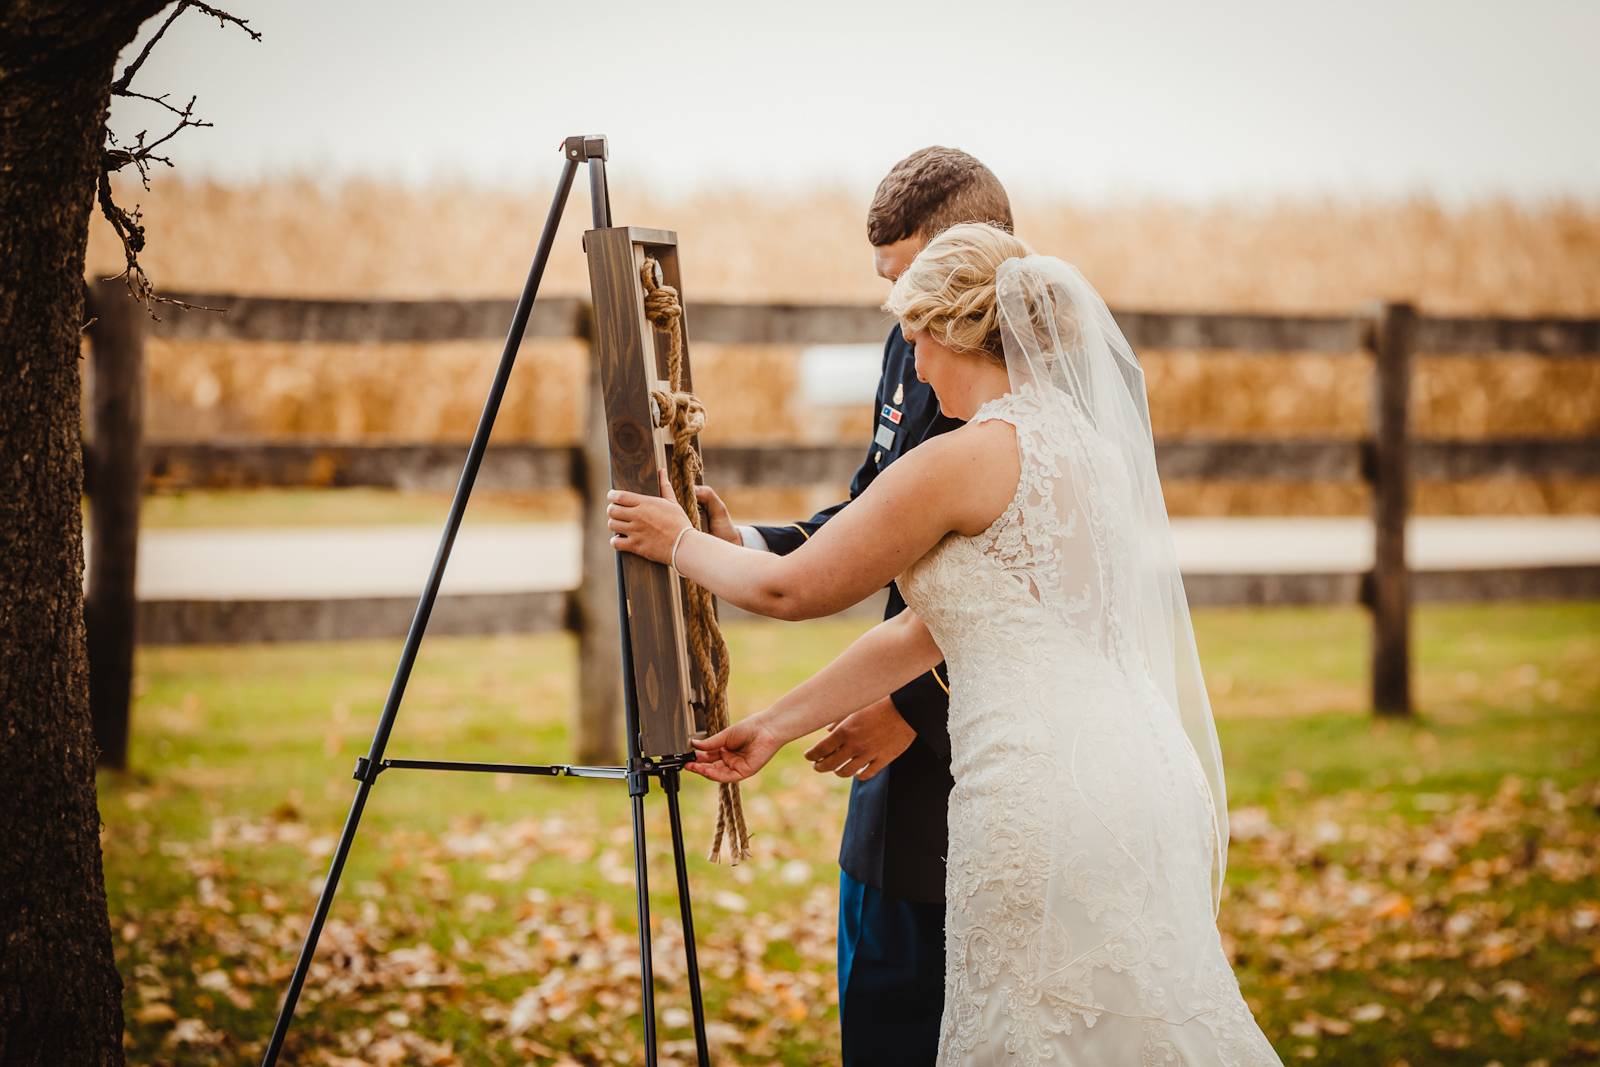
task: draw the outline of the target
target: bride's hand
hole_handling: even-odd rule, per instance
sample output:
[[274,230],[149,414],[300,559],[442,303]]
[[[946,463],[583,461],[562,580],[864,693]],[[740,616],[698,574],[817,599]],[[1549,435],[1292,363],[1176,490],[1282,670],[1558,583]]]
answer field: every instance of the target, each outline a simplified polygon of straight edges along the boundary
[[686,769],[717,782],[735,782],[751,777],[761,769],[784,744],[781,739],[755,719],[747,719],[705,739],[696,739],[692,742],[696,750],[696,761],[687,765]]
[[659,471],[662,496],[656,497],[625,491],[613,490],[608,493],[608,527],[612,533],[611,544],[615,549],[634,553],[659,563],[669,563],[673,547],[683,529],[690,526],[689,518],[676,501],[667,473]]

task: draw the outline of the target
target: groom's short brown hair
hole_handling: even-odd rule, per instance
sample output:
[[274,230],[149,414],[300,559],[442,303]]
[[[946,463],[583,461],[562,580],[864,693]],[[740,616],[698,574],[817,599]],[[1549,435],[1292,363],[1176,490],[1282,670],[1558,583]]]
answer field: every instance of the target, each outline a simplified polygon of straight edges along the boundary
[[1010,232],[1014,228],[1010,205],[1004,188],[992,172],[974,157],[956,148],[933,146],[919,150],[894,165],[879,185],[869,209],[867,223],[869,241],[874,247],[888,245],[916,235],[929,239],[953,225],[970,222],[987,223]]

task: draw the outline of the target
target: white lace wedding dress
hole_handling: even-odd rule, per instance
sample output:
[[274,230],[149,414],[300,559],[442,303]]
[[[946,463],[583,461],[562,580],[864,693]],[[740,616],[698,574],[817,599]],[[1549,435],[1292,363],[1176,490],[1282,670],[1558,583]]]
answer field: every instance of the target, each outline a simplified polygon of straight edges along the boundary
[[1214,798],[1193,741],[1151,672],[1126,606],[1140,597],[1137,498],[1120,455],[1083,413],[1041,402],[1040,388],[1027,384],[983,405],[972,420],[1002,419],[1016,426],[1022,471],[1016,496],[990,528],[974,538],[951,534],[898,578],[907,603],[923,618],[947,659],[951,687],[949,721],[955,785],[949,801],[945,1002],[939,1064],[1248,1065],[1280,1063],[1241,995],[1214,924],[1220,847]]

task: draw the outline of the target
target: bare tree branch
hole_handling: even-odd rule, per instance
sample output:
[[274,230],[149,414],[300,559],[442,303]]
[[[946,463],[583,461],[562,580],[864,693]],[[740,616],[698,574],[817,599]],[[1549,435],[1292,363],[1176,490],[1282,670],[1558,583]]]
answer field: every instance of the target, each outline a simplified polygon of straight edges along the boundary
[[155,44],[159,41],[166,31],[188,6],[187,0],[183,1],[169,16],[157,32],[147,42],[137,57],[112,84],[111,89],[114,95],[123,95],[134,76],[150,54]]
[[230,23],[237,25],[256,41],[261,40],[261,34],[251,29],[247,20],[240,19],[231,14],[211,6],[198,0],[186,0],[187,5],[194,7],[219,20],[219,24],[224,27]]
[[225,27],[230,22],[240,27],[254,40],[261,41],[261,34],[250,28],[248,22],[197,0],[182,0],[160,28],[145,45],[141,52],[112,85],[112,92],[119,95],[129,95],[126,91],[136,73],[150,54],[154,46],[178,17],[186,10],[192,7],[218,19],[220,24]]
[[155,161],[172,167],[170,158],[154,154],[154,149],[169,140],[184,127],[209,127],[213,124],[193,117],[194,96],[181,110],[165,102],[165,95],[159,99],[129,92],[129,95],[157,101],[179,116],[179,124],[152,143],[145,142],[148,131],[142,130],[132,144],[119,142],[114,133],[107,131],[108,143],[102,168],[111,174],[131,164],[138,168],[144,188],[149,189],[149,165]]
[[214,125],[194,116],[195,95],[181,109],[168,101],[168,92],[155,96],[131,90],[131,81],[167,30],[190,7],[219,20],[220,26],[236,25],[257,42],[262,35],[250,27],[248,21],[199,0],[182,0],[110,88],[113,95],[140,99],[159,105],[178,117],[177,125],[154,141],[145,141],[149,131],[142,129],[132,142],[120,141],[108,128],[107,143],[97,187],[97,199],[102,213],[120,238],[126,258],[125,270],[118,276],[126,279],[130,293],[142,303],[152,318],[158,318],[152,305],[165,302],[187,308],[213,310],[159,295],[137,259],[144,247],[145,235],[139,204],[129,213],[115,203],[111,189],[111,176],[131,164],[137,169],[144,188],[149,190],[149,169],[155,162],[173,167],[170,157],[156,154],[155,150],[185,128]]
[[[164,93],[157,97],[125,89],[117,94],[127,97],[141,99],[157,104],[176,114],[182,116],[187,113],[187,109],[181,110],[167,102],[168,93]],[[192,107],[195,98],[191,96],[190,107]]]

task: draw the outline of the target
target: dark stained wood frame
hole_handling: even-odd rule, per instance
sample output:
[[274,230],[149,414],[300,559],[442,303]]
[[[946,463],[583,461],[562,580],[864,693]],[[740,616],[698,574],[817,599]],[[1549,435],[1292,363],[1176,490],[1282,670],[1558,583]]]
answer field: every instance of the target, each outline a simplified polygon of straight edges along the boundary
[[[591,280],[595,358],[600,365],[613,488],[659,496],[659,471],[667,468],[673,446],[666,428],[657,425],[649,390],[667,386],[666,340],[646,318],[640,276],[648,255],[659,263],[664,283],[683,293],[674,233],[629,226],[587,231],[584,239]],[[690,740],[703,716],[693,705],[703,706],[703,683],[692,675],[687,649],[685,597],[679,581],[668,567],[630,554],[623,556],[623,579],[626,584],[633,662],[640,700],[640,748],[645,756],[681,755],[692,751]],[[681,318],[684,336],[683,388],[692,390],[687,313]]]

